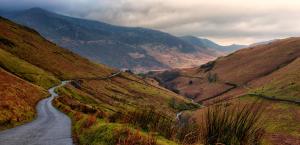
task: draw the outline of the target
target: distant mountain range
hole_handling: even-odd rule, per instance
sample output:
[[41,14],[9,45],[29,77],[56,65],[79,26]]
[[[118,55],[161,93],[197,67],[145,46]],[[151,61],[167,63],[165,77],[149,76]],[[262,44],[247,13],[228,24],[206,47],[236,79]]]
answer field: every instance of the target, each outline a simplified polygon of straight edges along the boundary
[[[238,45],[226,46],[221,46],[213,42],[206,39],[190,39],[195,37],[185,37],[179,38],[163,32],[144,28],[134,27],[124,27],[111,25],[101,22],[63,16],[40,8],[30,8],[32,9],[14,12],[2,12],[1,15],[16,22],[32,28],[36,30],[49,40],[76,53],[95,61],[103,63],[116,68],[126,68],[141,71],[160,69],[178,68],[196,66],[200,65],[214,59],[220,55],[219,51],[224,52],[231,52],[243,46]],[[200,44],[202,41],[203,45]]]
[[230,53],[242,48],[247,47],[247,45],[242,45],[234,44],[226,46],[223,46],[216,43],[210,40],[204,38],[200,38],[193,36],[182,36],[181,39],[193,45],[197,46],[201,48],[208,48],[213,49],[217,51],[228,53]]

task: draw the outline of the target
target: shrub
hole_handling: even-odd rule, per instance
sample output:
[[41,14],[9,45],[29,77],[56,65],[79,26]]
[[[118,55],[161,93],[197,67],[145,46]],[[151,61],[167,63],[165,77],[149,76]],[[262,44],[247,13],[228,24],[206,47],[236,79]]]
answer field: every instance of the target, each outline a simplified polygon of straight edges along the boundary
[[86,119],[85,123],[84,127],[86,128],[89,128],[96,123],[97,119],[96,115],[88,115],[87,120]]
[[108,116],[107,120],[108,118],[108,122],[113,122],[113,123],[121,120],[122,118],[123,120],[125,119],[121,117],[124,117],[123,113],[119,111],[116,112],[109,116]]
[[176,71],[165,71],[159,75],[159,82],[163,83],[164,82],[168,82],[173,80],[180,76],[180,72]]
[[76,112],[74,115],[74,119],[77,121],[81,120],[83,117],[83,116],[80,112]]
[[180,121],[178,125],[179,127],[178,129],[176,138],[184,145],[188,145],[193,144],[198,142],[200,138],[200,127],[196,121],[192,119],[193,118],[189,115],[181,115],[181,117]]
[[148,134],[146,137],[142,135],[141,134],[138,130],[133,133],[130,129],[126,128],[125,129],[121,129],[116,131],[114,136],[117,138],[117,144],[115,145],[156,145],[156,139],[152,134]]
[[215,61],[211,61],[207,63],[200,66],[200,68],[204,70],[206,72],[207,72],[213,69],[215,65],[216,62]]
[[218,79],[218,77],[216,73],[214,73],[214,74],[209,72],[207,77],[209,78],[207,78],[210,83],[213,83],[217,81]]
[[201,135],[201,139],[203,143],[207,145],[221,143],[231,145],[253,145],[260,144],[264,131],[261,119],[261,115],[264,110],[261,103],[253,102],[255,103],[244,105],[235,105],[227,106],[223,104],[219,105],[215,105],[211,107],[208,107],[206,113],[204,113],[202,120]]
[[0,44],[3,44],[9,47],[11,47],[11,48],[16,46],[15,43],[14,43],[11,41],[5,38],[0,37]]

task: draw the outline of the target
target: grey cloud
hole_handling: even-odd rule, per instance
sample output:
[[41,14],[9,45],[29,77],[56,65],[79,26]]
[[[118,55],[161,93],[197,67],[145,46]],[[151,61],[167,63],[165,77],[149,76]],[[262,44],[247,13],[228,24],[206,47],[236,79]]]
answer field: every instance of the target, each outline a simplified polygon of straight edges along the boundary
[[0,8],[13,9],[17,9],[33,7],[42,7],[60,13],[72,16],[102,21],[113,24],[128,26],[139,26],[157,29],[177,35],[192,35],[211,38],[227,43],[234,41],[238,43],[249,43],[255,41],[260,41],[270,39],[292,36],[296,36],[300,34],[300,28],[297,27],[300,25],[300,2],[294,1],[276,0],[228,0],[224,1],[218,0],[186,0],[182,1],[176,0],[100,0],[53,0],[49,1],[43,0],[0,0],[2,5]]

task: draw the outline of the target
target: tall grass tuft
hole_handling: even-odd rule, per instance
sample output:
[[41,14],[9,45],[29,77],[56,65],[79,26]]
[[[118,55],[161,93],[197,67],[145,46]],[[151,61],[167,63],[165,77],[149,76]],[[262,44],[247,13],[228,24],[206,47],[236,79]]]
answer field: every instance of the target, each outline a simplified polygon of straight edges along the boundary
[[251,104],[242,105],[238,104],[239,105],[231,105],[229,106],[224,104],[220,104],[209,107],[207,109],[203,116],[202,121],[203,125],[201,127],[201,138],[202,142],[206,145],[216,144],[220,143],[228,145],[257,145],[261,142],[264,131],[263,122],[261,118],[264,109],[262,104],[256,101]]
[[87,119],[86,119],[84,127],[87,128],[89,128],[96,123],[97,119],[96,115],[88,115]]
[[159,133],[160,135],[165,137],[167,139],[175,141],[184,144],[193,144],[199,141],[200,133],[199,134],[200,129],[199,125],[193,121],[192,122],[190,118],[183,119],[181,119],[185,121],[175,121],[175,117],[173,118],[169,117],[166,115],[162,113],[158,112],[153,108],[150,108],[146,109],[141,109],[130,112],[129,112],[122,117],[122,122],[125,123],[132,124],[146,131],[155,132]]
[[132,132],[130,129],[126,128],[125,129],[121,129],[116,131],[114,134],[114,135],[117,140],[117,141],[116,145],[157,145],[156,138],[151,134],[146,135],[148,136],[142,135],[141,135],[140,131],[136,130],[138,131]]

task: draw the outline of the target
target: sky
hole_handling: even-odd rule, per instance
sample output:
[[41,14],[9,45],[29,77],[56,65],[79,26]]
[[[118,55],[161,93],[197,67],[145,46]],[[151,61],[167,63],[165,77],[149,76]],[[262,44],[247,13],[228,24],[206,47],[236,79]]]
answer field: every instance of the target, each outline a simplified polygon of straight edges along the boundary
[[145,27],[159,30],[170,33],[177,36],[191,35],[210,39],[225,45],[234,43],[239,44],[249,44],[273,39],[300,36],[300,0],[0,0],[0,9],[11,10],[18,10],[36,7],[40,7],[58,13],[70,16],[88,19],[96,20],[116,25],[139,27]]

